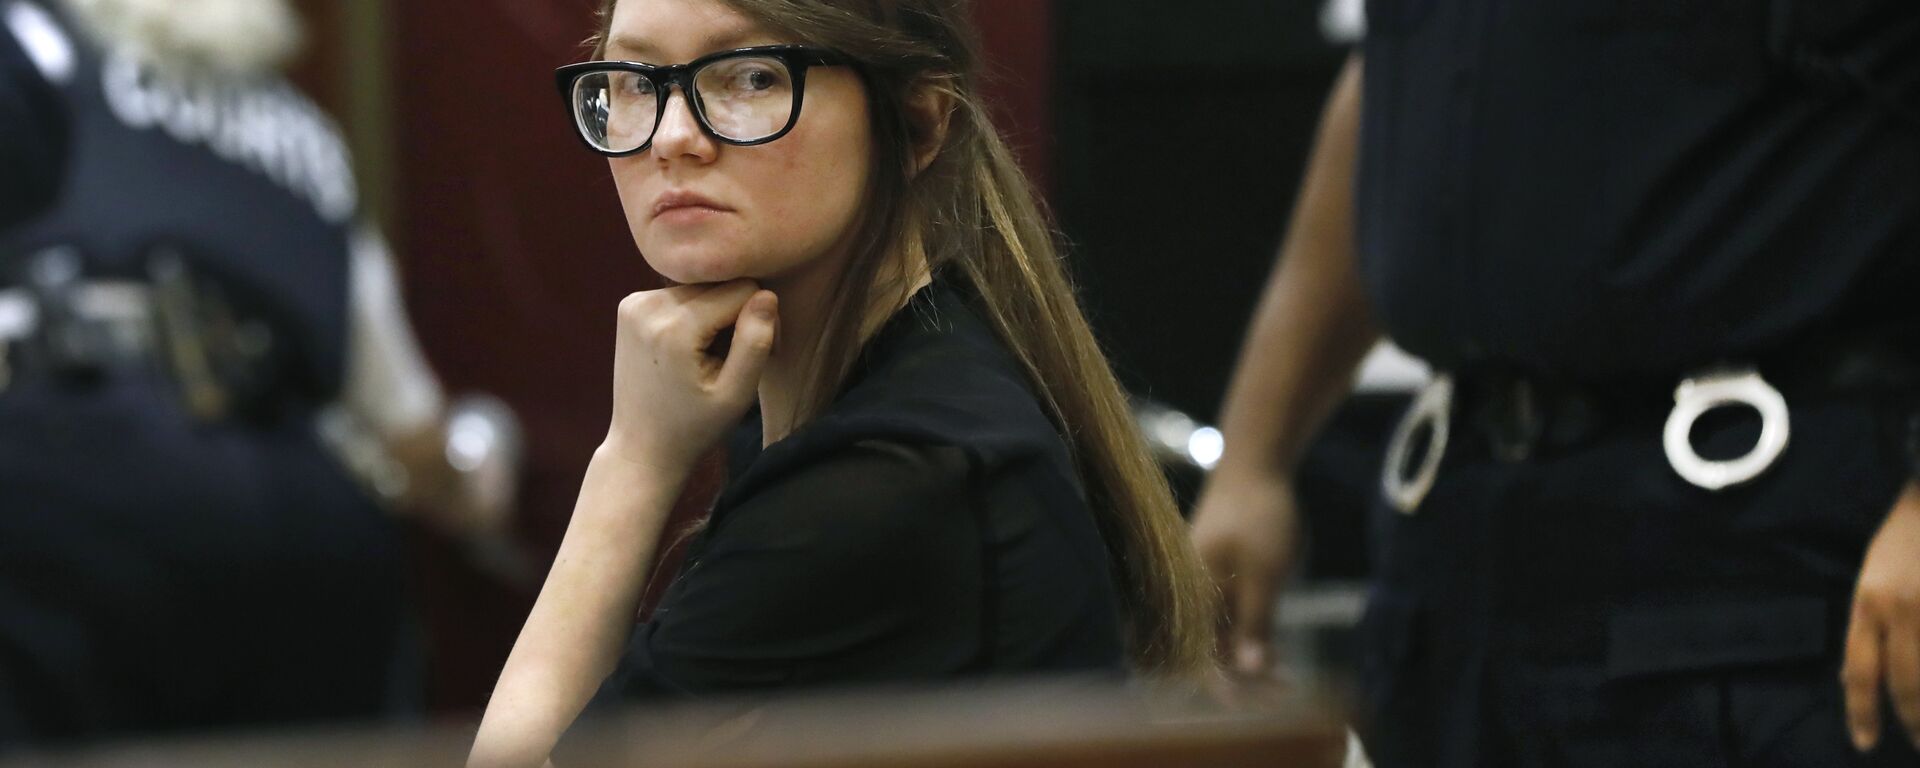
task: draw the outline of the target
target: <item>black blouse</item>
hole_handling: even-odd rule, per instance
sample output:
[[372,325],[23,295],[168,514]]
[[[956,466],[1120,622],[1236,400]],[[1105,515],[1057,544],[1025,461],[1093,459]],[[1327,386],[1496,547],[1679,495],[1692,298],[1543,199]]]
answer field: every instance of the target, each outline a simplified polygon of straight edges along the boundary
[[848,385],[823,415],[762,451],[758,416],[750,417],[732,442],[729,483],[650,622],[636,627],[621,665],[602,692],[602,698],[942,680],[995,673],[1121,671],[1124,653],[1117,590],[1104,544],[1065,444],[1035,399],[1017,362],[954,290],[938,284],[917,294],[870,342]]

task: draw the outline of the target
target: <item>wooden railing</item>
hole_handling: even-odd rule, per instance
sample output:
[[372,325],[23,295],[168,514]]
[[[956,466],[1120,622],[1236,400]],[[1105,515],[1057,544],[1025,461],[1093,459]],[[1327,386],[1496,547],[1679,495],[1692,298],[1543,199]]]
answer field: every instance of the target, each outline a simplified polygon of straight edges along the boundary
[[[1346,730],[1333,710],[1302,694],[1230,709],[1189,696],[1173,697],[1107,685],[1050,683],[912,692],[870,693],[629,710],[580,722],[554,757],[559,767],[646,766],[689,768],[1223,768],[1282,766],[1339,768],[1346,754]],[[0,766],[26,768],[210,768],[454,766],[462,764],[471,739],[472,725],[401,731],[308,732],[189,742],[123,745],[65,754],[22,756],[0,762]]]

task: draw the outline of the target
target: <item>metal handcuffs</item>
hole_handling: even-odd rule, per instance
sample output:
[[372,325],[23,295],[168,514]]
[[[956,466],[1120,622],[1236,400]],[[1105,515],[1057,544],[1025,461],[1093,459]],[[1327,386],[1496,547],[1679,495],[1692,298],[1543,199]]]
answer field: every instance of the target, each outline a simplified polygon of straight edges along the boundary
[[[1751,482],[1774,464],[1787,447],[1790,431],[1789,411],[1781,393],[1752,368],[1718,370],[1683,379],[1674,392],[1675,405],[1666,421],[1663,434],[1663,450],[1673,470],[1689,483],[1712,492]],[[1454,388],[1452,376],[1439,375],[1421,391],[1398,426],[1389,445],[1382,476],[1382,490],[1386,499],[1402,514],[1413,514],[1433,487],[1449,438]],[[1691,441],[1691,429],[1704,414],[1721,407],[1748,406],[1759,414],[1762,424],[1759,439],[1745,456],[1716,462],[1700,456]],[[1418,467],[1409,467],[1415,438],[1423,428],[1428,432],[1425,454]]]
[[[1713,372],[1682,380],[1675,392],[1675,406],[1664,427],[1664,447],[1669,463],[1682,478],[1703,489],[1717,491],[1751,481],[1772,466],[1787,446],[1790,426],[1789,413],[1784,397],[1755,370],[1748,368]],[[1746,455],[1732,460],[1710,461],[1700,456],[1691,442],[1691,430],[1699,418],[1711,410],[1743,404],[1757,411],[1763,421],[1759,438]]]
[[[1402,514],[1412,515],[1434,485],[1449,438],[1454,386],[1452,376],[1443,374],[1435,377],[1418,395],[1393,435],[1383,468],[1382,489],[1387,500]],[[1411,456],[1413,438],[1423,427],[1428,429],[1427,449],[1418,469],[1409,478],[1406,466]]]

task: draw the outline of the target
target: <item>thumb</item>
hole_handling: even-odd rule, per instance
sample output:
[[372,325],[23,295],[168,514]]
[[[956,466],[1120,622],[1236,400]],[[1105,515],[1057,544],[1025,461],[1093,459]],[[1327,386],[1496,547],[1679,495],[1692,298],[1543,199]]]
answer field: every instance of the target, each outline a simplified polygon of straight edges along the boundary
[[762,290],[754,294],[743,307],[734,327],[730,348],[718,378],[720,391],[732,399],[744,402],[753,398],[776,339],[778,320],[778,300],[774,293]]
[[1877,744],[1881,730],[1880,693],[1884,670],[1883,651],[1883,633],[1875,616],[1863,607],[1857,596],[1849,623],[1841,673],[1845,709],[1850,735],[1857,750],[1867,752]]

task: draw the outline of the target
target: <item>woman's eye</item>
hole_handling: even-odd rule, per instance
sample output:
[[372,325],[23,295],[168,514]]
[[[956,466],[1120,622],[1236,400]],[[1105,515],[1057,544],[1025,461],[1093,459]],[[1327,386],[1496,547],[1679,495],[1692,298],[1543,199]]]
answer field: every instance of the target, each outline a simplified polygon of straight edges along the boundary
[[778,74],[770,70],[761,68],[743,70],[735,74],[734,81],[736,90],[746,92],[759,92],[771,90],[781,85]]

